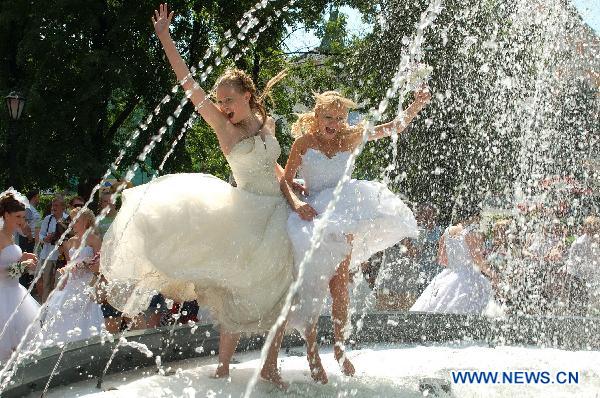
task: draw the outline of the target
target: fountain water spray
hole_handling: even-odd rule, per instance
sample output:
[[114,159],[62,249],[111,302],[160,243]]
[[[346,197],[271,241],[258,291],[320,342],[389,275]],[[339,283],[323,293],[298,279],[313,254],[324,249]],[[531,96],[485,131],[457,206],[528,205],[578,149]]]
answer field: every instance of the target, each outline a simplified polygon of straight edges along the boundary
[[[147,130],[154,116],[159,114],[162,106],[172,99],[167,94],[160,103],[148,117],[139,126],[133,133],[100,181],[93,189],[89,199],[76,215],[56,244],[53,250],[48,257],[55,253],[57,249],[63,242],[84,209],[87,209],[95,194],[100,188],[102,184],[118,166],[124,157],[127,148],[131,147],[140,134],[140,130]],[[47,302],[42,305],[33,323],[28,328],[16,349],[0,371],[0,393],[6,388],[21,359],[20,353],[26,342],[34,323],[38,322],[46,306],[55,291],[52,291]],[[241,28],[238,38],[242,42],[250,30],[259,24],[259,19],[252,16],[255,11],[265,8],[270,0],[262,0],[244,14],[241,20],[237,22],[237,26]],[[163,135],[168,131],[164,125],[144,148],[137,159],[143,162],[158,142],[162,140]],[[111,203],[115,202],[117,196],[133,178],[139,166],[137,162],[128,168],[124,184],[120,184],[116,191],[111,197]],[[230,39],[221,49],[220,54],[214,61],[216,66],[220,65],[222,58],[228,55],[238,42],[238,39]],[[173,152],[174,147],[178,141],[197,116],[193,114],[184,125],[177,139],[172,145],[170,150],[161,163],[160,171],[168,158]],[[178,117],[191,95],[191,91],[187,91],[186,95],[174,112],[174,116]],[[48,260],[47,259],[37,271],[33,281],[28,291],[29,294],[42,274]],[[259,36],[272,22],[273,18],[269,17],[266,25],[260,28],[250,40],[251,45],[255,43]],[[0,332],[0,338],[5,334],[8,325],[18,311],[23,302],[22,299]],[[210,58],[216,45],[207,50],[198,67],[203,67],[206,60]],[[96,219],[95,227],[105,218],[110,209],[105,208]],[[205,81],[213,68],[210,64],[201,75],[201,82]],[[234,57],[237,61],[250,47],[246,46]],[[167,120],[167,125],[172,125],[174,119],[171,115]],[[58,281],[62,283],[67,274],[66,272]],[[178,84],[171,89],[174,94],[178,89]],[[227,40],[231,34],[229,30],[225,35]],[[282,7],[282,11],[286,11],[290,5]],[[275,11],[277,17],[281,16],[281,11]],[[192,68],[191,75],[196,74],[196,69]],[[83,246],[80,245],[77,251],[78,254]],[[289,4],[293,4],[297,0],[292,0]]]
[[[352,154],[349,159],[343,176],[338,183],[333,193],[333,197],[320,219],[315,221],[315,227],[311,241],[311,246],[298,266],[298,275],[288,292],[285,303],[277,320],[268,333],[261,351],[261,358],[259,363],[246,387],[244,397],[250,396],[258,379],[260,368],[265,361],[269,349],[275,336],[277,329],[283,325],[291,308],[292,301],[303,281],[304,268],[310,261],[315,251],[319,246],[323,237],[323,233],[327,222],[332,213],[344,184],[348,181],[356,158],[363,148],[374,128],[375,124],[381,120],[391,100],[400,88],[400,84],[393,84],[405,77],[402,73],[406,70],[411,58],[407,56],[402,58],[398,71],[394,77],[392,87],[388,89],[384,98],[380,103],[378,109],[370,112],[371,120],[366,124],[360,145]],[[421,15],[421,19],[417,27],[417,34],[412,42],[416,43],[409,47],[412,53],[417,53],[416,46],[422,44],[423,40],[424,30],[431,25],[442,10],[442,0],[433,0]],[[412,77],[403,81],[413,81]]]

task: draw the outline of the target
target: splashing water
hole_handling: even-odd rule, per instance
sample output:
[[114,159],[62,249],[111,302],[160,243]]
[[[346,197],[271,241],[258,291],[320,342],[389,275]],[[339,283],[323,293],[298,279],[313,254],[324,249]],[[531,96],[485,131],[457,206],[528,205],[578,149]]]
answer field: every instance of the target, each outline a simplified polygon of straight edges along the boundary
[[[367,141],[369,136],[374,130],[375,123],[380,121],[387,108],[390,99],[394,97],[400,87],[398,81],[407,83],[413,79],[408,78],[404,80],[402,74],[407,68],[409,57],[404,57],[398,71],[392,82],[392,88],[386,92],[386,96],[380,103],[378,109],[371,112],[371,117],[364,130],[361,145],[353,152],[349,159],[342,177],[334,190],[332,199],[328,205],[320,220],[315,222],[315,227],[311,242],[311,246],[298,266],[298,276],[290,288],[280,315],[268,334],[261,351],[261,365],[266,360],[266,356],[275,336],[277,330],[285,321],[290,310],[293,298],[301,285],[305,267],[310,261],[316,249],[322,240],[325,226],[332,213],[344,185],[350,178],[351,171],[355,160]],[[417,27],[417,32],[414,43],[421,43],[425,28],[431,25],[441,10],[441,0],[433,0],[422,15],[421,20]],[[244,397],[249,397],[258,379],[261,367],[257,367],[245,391]],[[416,44],[410,47],[413,53],[417,53]]]
[[[496,126],[500,138],[511,139],[512,127],[523,124],[517,154],[519,168],[515,182],[512,186],[515,200],[512,206],[540,192],[540,183],[557,168],[555,160],[563,147],[558,132],[556,121],[549,114],[554,107],[552,92],[557,87],[557,77],[554,69],[546,67],[559,52],[558,43],[562,35],[568,32],[568,15],[562,12],[559,2],[553,2],[543,9],[547,18],[532,18],[539,10],[536,6],[524,1],[517,1],[512,11],[513,23],[512,39],[530,30],[537,32],[530,46],[539,50],[532,56],[534,67],[537,71],[533,83],[524,75],[502,76],[495,81],[490,97],[482,100],[485,113],[497,112]],[[402,67],[415,60],[420,60],[420,54],[409,51],[402,59],[398,72],[392,81],[393,85],[376,111],[372,112],[374,122],[368,124],[365,134],[370,131],[389,106],[389,100],[397,95],[402,99],[409,90],[402,81],[405,71]],[[500,39],[492,37],[481,46],[487,57],[502,56],[516,63],[516,55],[505,50]],[[198,116],[194,113],[176,137],[153,178],[161,172],[166,161],[191,124]],[[146,147],[138,159],[142,161],[169,130],[164,128],[150,142],[151,147]],[[241,29],[236,40],[244,40],[249,31],[246,26],[254,24],[251,14],[245,13],[243,19],[248,25],[238,24]],[[532,222],[518,217],[521,230],[543,226],[543,217]],[[300,283],[304,263],[308,262],[320,240],[317,232],[313,237],[311,250],[306,255],[300,267]],[[472,177],[468,173],[463,177],[466,183],[457,190],[457,196],[469,196],[470,185],[467,180]],[[189,99],[189,92],[167,122],[170,126]],[[397,162],[397,134],[392,137],[392,149],[391,166]],[[218,56],[214,62],[217,66],[230,50],[219,50],[215,48],[212,52]],[[232,32],[225,32],[227,49],[237,45]],[[256,372],[246,388],[246,397],[252,393],[258,372]],[[408,49],[420,50],[422,43],[422,39],[414,39]],[[389,167],[384,170],[383,180],[389,184],[393,179]],[[167,95],[155,110],[154,115],[158,115],[161,106],[172,99]],[[353,156],[347,166],[346,175],[348,179],[352,163],[362,147]],[[139,128],[144,131],[152,120],[152,113]],[[324,215],[325,220],[339,193],[337,188],[332,203]],[[273,328],[263,346],[268,348],[273,336]],[[263,0],[252,9],[257,10],[266,6],[267,1]],[[288,302],[278,322],[283,321],[289,308]],[[202,82],[210,72],[209,66],[201,75]],[[481,67],[481,73],[489,73],[490,65]],[[421,35],[427,25],[417,27],[417,36],[421,28]],[[264,347],[260,363],[264,363],[265,353]],[[487,138],[492,149],[494,144],[492,138]],[[542,147],[547,155],[538,156]],[[552,198],[542,197],[542,202],[546,203]],[[116,169],[123,156],[114,162]],[[136,139],[140,132],[136,130],[132,136]],[[134,175],[128,171],[127,178],[131,179]],[[201,62],[198,66],[202,70],[205,65]],[[291,289],[298,289],[298,281]],[[363,323],[359,322],[357,326],[359,331]],[[213,55],[207,51],[206,59]],[[174,86],[174,94],[179,87]],[[553,146],[547,142],[558,143]],[[195,76],[196,70],[191,68]],[[320,231],[319,225],[315,231]],[[3,375],[0,371],[0,381]]]
[[[73,219],[57,242],[55,247],[48,257],[56,252],[82,213],[90,204],[103,183],[118,166],[124,157],[127,148],[131,147],[140,134],[140,130],[146,130],[154,117],[160,113],[162,106],[171,101],[171,96],[166,95],[152,113],[146,117],[145,121],[140,123],[139,128],[135,130],[101,180],[93,189],[89,199]],[[33,324],[38,321],[55,291],[51,291],[47,302],[42,305],[34,321],[26,331],[19,345],[0,371],[0,392],[4,391],[21,360],[25,358],[20,353],[26,343]],[[241,27],[245,35],[260,22],[257,18],[251,18],[254,12],[266,7],[268,0],[262,0],[245,13],[237,25]],[[153,136],[137,158],[142,163],[168,130],[165,125],[158,130],[158,134]],[[125,184],[121,184],[111,197],[111,202],[115,203],[117,196],[133,178],[139,166],[137,162],[130,166],[125,174]],[[176,141],[172,144],[171,149],[161,163],[160,173],[167,159],[173,152],[174,147],[185,131],[197,117],[194,113],[184,125]],[[174,119],[180,115],[183,107],[188,101],[192,91],[187,91],[186,95],[174,112],[173,116],[168,116],[167,125],[172,125]],[[29,294],[42,274],[48,263],[47,259],[37,271],[33,281],[28,291]],[[221,54],[227,55],[237,44],[237,40],[230,40],[221,48]],[[0,332],[0,339],[6,332],[7,326],[14,317],[23,302],[22,299]],[[110,209],[106,207],[96,219],[95,227],[105,218]],[[213,67],[209,66],[201,76],[201,83],[206,79]],[[217,47],[213,46],[207,50],[203,59],[207,60]],[[249,46],[244,46],[240,54],[235,55],[237,60],[244,53],[248,51]],[[252,38],[254,43],[265,29],[258,31]],[[59,279],[59,284],[64,282],[67,272]],[[175,85],[171,91],[177,93],[179,85]],[[267,20],[268,26],[273,22],[270,16]],[[79,253],[83,246],[83,242],[76,252]],[[197,71],[192,67],[191,76]],[[58,361],[63,355],[64,346]],[[296,0],[292,0],[289,4],[293,4]],[[85,234],[91,233],[90,228]]]

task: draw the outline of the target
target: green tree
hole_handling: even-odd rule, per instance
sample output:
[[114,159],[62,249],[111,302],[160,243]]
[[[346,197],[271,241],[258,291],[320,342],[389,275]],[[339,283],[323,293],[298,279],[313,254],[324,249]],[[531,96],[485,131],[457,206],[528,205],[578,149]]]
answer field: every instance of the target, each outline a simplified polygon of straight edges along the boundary
[[[17,152],[21,172],[19,186],[67,187],[74,178],[79,181],[78,192],[85,195],[98,180],[139,123],[144,122],[166,93],[174,97],[141,133],[135,144],[128,151],[122,166],[130,165],[142,148],[166,121],[182,99],[183,93],[172,94],[170,90],[175,81],[153,32],[149,17],[157,3],[148,1],[130,2],[91,0],[77,1],[71,0],[43,2],[35,0],[29,2],[0,2],[0,45],[2,49],[0,91],[8,93],[16,88],[25,94],[27,101]],[[239,30],[236,23],[255,2],[251,1],[192,1],[176,0],[170,3],[178,16],[172,33],[189,65],[197,65],[208,47],[228,42],[225,32],[231,31],[235,36]],[[255,30],[265,25],[268,17],[274,21],[260,36],[244,57],[234,61],[236,65],[249,71],[261,87],[272,72],[270,68],[277,64],[283,67],[281,59],[274,63],[268,60],[273,53],[280,52],[287,28],[300,20],[316,24],[328,1],[303,2],[295,8],[279,14],[286,1],[273,1],[268,8],[255,12],[260,24]],[[185,135],[165,165],[165,172],[204,170],[224,174],[224,161],[217,151],[214,139],[200,122]],[[164,141],[152,155],[152,166],[156,168],[170,147],[168,143],[177,135],[193,110],[187,105],[169,128]],[[6,154],[7,119],[5,113],[0,120],[0,149]],[[208,89],[225,64],[221,63],[203,85]],[[0,184],[5,185],[6,174],[0,174]],[[200,160],[203,154],[211,157]]]

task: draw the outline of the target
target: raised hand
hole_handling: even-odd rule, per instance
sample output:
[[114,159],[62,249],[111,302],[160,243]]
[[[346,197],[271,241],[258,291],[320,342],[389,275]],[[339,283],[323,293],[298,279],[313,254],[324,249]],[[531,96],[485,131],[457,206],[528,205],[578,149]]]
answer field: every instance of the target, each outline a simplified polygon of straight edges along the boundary
[[154,10],[154,16],[151,18],[152,20],[155,31],[159,39],[170,35],[169,28],[174,12],[172,11],[168,14],[168,7],[167,3],[159,5],[159,10]]
[[419,105],[424,106],[430,102],[431,98],[431,94],[428,87],[426,86],[422,86],[419,90],[415,92],[415,96],[414,103],[421,104]]

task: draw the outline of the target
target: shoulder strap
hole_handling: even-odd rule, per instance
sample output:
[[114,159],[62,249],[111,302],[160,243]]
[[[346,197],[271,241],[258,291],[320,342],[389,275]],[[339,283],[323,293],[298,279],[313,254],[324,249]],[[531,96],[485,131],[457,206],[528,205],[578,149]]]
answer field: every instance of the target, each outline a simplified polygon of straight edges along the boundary
[[46,234],[47,234],[49,230],[49,226],[53,217],[54,217],[53,214],[50,214],[47,225],[46,226]]

